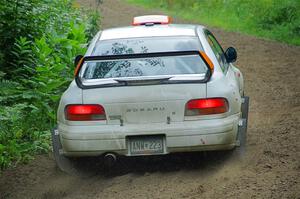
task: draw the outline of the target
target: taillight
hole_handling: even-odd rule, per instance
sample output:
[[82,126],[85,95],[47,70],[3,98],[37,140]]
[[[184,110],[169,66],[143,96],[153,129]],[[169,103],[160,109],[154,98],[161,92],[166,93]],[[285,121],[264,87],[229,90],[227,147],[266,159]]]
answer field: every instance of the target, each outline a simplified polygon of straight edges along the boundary
[[65,109],[65,114],[66,120],[75,121],[85,121],[102,120],[106,120],[106,116],[104,108],[100,105],[78,105],[74,104],[76,105],[67,105]]
[[205,115],[218,114],[227,112],[229,109],[228,101],[224,98],[210,98],[206,99],[194,99],[187,102],[185,109],[185,116],[190,116]]

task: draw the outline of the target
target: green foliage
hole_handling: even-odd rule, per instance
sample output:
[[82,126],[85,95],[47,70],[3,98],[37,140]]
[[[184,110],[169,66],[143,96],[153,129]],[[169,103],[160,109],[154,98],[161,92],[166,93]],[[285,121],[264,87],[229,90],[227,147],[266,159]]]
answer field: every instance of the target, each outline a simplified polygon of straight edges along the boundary
[[[99,31],[98,27],[100,24],[100,15],[98,11],[96,10],[94,11],[90,11],[89,16],[88,14],[88,19],[89,19],[87,28],[86,33],[88,37],[89,40],[92,39],[95,34]],[[96,0],[98,1],[100,0]]]
[[20,1],[12,0],[5,0],[0,5],[0,108],[0,170],[16,164],[20,162],[25,162],[31,159],[35,153],[40,153],[47,152],[50,148],[50,135],[49,130],[55,125],[56,119],[56,111],[60,96],[69,84],[73,77],[73,60],[76,55],[85,53],[85,46],[88,41],[96,32],[99,28],[99,13],[95,11],[87,12],[82,12],[76,8],[71,0],[24,0]]
[[11,69],[10,74],[14,76],[19,76],[17,75],[22,74],[24,77],[30,70],[32,73],[33,68],[31,67],[34,66],[34,59],[31,48],[32,42],[27,40],[27,38],[25,37],[19,37],[15,42],[12,47],[12,49],[10,53],[14,58],[12,60],[8,60],[8,65],[15,69],[13,70],[12,71]]
[[[16,104],[11,107],[7,106],[1,107],[0,112],[0,118],[1,122],[0,131],[0,168],[3,169],[9,166],[14,162],[14,164],[21,162],[25,162],[31,159],[34,153],[39,153],[48,151],[50,148],[49,142],[50,138],[48,131],[42,131],[34,130],[31,125],[28,124],[29,120],[24,119],[24,112],[32,112],[33,107],[26,103],[21,104]],[[35,122],[32,117],[31,122]]]
[[202,1],[194,0],[155,0],[151,1],[145,0],[128,0],[129,2],[139,4],[151,8],[160,8],[168,12],[173,16],[179,16],[189,20],[223,28],[227,30],[244,32],[245,33],[276,40],[296,45],[300,45],[300,1],[290,0],[259,0],[255,1],[247,0],[200,0]]

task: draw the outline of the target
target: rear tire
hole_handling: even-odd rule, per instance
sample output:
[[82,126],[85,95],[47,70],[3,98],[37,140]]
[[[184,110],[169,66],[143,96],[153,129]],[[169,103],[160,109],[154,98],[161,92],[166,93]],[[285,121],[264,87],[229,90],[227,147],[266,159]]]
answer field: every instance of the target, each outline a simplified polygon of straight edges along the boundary
[[54,158],[59,169],[68,174],[82,177],[86,177],[90,176],[94,174],[88,167],[87,162],[84,161],[84,159],[78,158],[73,158],[64,156],[60,151],[62,151],[62,146],[60,140],[59,134],[56,128],[54,128],[51,132],[52,140],[53,152]]

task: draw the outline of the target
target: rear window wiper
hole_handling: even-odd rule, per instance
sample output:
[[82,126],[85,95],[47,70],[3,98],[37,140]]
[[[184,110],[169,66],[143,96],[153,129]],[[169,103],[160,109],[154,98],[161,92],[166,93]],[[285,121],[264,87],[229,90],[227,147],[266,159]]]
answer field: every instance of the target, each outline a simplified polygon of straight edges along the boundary
[[113,80],[117,81],[119,83],[123,83],[127,85],[147,85],[160,84],[165,82],[169,80],[173,76],[165,76],[163,77],[130,77],[114,78]]

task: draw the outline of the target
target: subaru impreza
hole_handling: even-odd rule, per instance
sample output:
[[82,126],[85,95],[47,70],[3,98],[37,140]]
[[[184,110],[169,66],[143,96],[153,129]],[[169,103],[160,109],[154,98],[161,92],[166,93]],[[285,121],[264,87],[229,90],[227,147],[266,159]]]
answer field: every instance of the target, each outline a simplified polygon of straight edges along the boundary
[[205,27],[200,25],[172,24],[168,16],[152,15],[135,17],[131,26],[104,30],[99,32],[92,40],[85,55],[78,55],[75,60],[75,77],[61,98],[57,114],[57,126],[52,132],[54,156],[58,166],[64,171],[76,170],[75,164],[81,157],[94,156],[103,156],[114,159],[119,156],[138,156],[161,155],[179,152],[222,150],[243,150],[246,143],[246,135],[249,98],[244,95],[244,82],[242,72],[233,65],[237,57],[236,50],[231,46],[225,51],[212,33]]

